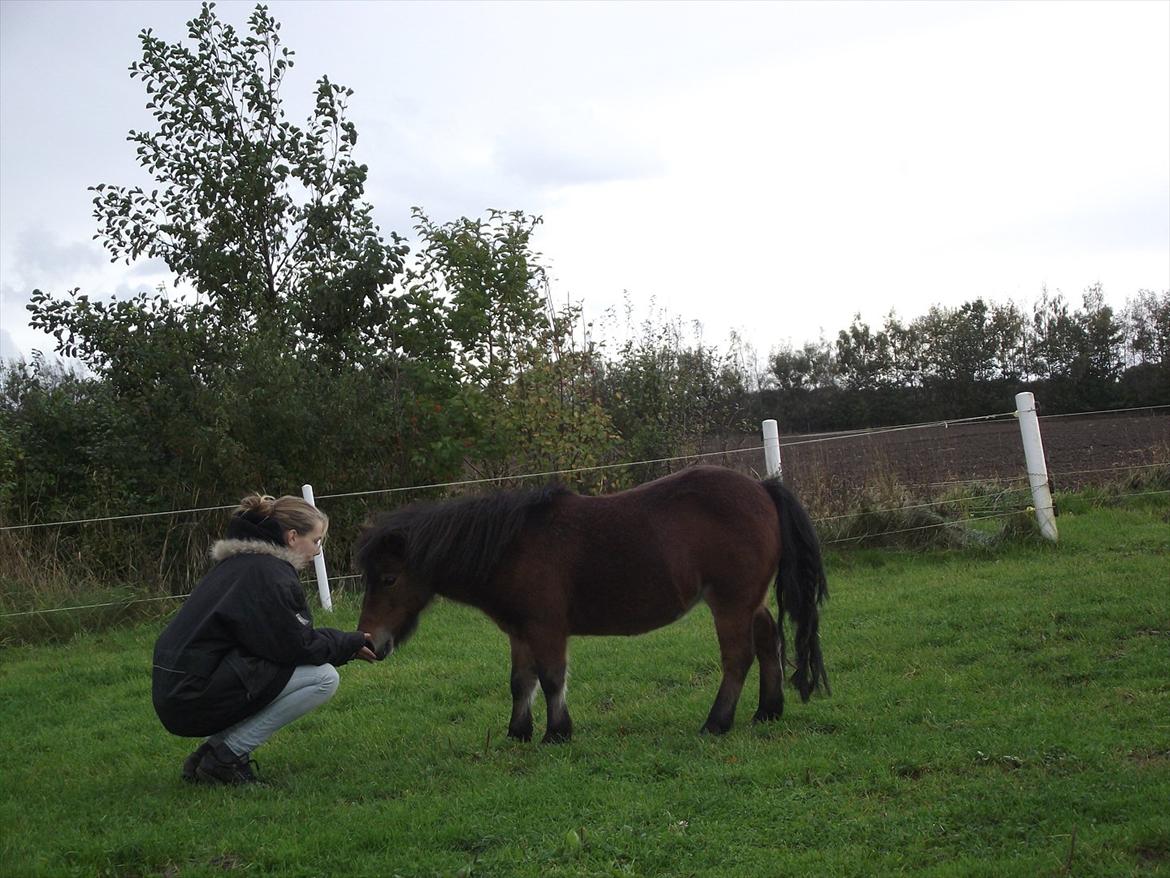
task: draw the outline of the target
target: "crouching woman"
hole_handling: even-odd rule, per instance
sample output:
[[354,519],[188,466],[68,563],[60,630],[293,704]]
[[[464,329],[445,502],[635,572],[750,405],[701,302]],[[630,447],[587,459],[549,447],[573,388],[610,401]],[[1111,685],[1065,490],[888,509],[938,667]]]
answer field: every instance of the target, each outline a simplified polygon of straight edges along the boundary
[[216,784],[255,783],[251,753],[281,728],[329,700],[340,682],[336,667],[352,659],[375,660],[362,633],[315,627],[297,573],[320,553],[329,518],[301,498],[254,495],[243,500],[227,526],[226,538],[214,543],[210,554],[215,565],[201,580],[157,640],[153,660],[153,705],[165,728],[176,735],[208,738],[183,763],[182,775],[185,780]]

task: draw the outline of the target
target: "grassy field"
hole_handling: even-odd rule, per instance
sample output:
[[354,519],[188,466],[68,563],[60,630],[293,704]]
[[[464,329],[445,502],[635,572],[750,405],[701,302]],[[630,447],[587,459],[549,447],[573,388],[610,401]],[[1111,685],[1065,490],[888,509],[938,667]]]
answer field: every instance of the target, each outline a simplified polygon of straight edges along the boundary
[[[700,608],[672,627],[643,637],[574,640],[570,697],[577,739],[567,746],[521,745],[503,738],[508,708],[506,640],[484,616],[447,603],[428,611],[414,640],[385,664],[346,666],[335,701],[276,736],[258,755],[267,787],[229,790],[185,786],[178,765],[193,744],[163,732],[149,706],[150,653],[157,622],[77,638],[66,644],[11,647],[0,652],[0,871],[7,875],[223,876],[640,875],[1151,875],[1170,871],[1170,505],[1153,497],[1143,505],[1103,509],[1066,499],[1059,547],[1023,543],[988,551],[861,551],[829,556],[831,599],[822,628],[834,695],[804,704],[790,695],[783,720],[759,727],[748,722],[755,705],[754,671],[733,732],[719,739],[697,735],[718,683],[717,653],[708,612]],[[344,602],[328,624],[351,628],[357,608]]]

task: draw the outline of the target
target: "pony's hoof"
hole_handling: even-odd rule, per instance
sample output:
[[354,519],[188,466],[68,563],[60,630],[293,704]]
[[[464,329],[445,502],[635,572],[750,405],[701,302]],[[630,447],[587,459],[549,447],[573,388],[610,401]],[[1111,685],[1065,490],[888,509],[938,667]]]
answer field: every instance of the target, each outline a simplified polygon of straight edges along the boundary
[[700,730],[700,734],[724,735],[730,730],[731,726],[730,725],[724,726],[708,721]]
[[542,744],[556,744],[569,743],[571,740],[571,732],[555,732],[551,731],[546,733],[542,740]]
[[532,729],[530,728],[526,730],[517,730],[509,729],[507,733],[507,737],[525,743],[531,742],[532,738]]
[[782,716],[782,710],[767,711],[759,710],[753,717],[753,723],[758,723],[773,722],[779,720]]

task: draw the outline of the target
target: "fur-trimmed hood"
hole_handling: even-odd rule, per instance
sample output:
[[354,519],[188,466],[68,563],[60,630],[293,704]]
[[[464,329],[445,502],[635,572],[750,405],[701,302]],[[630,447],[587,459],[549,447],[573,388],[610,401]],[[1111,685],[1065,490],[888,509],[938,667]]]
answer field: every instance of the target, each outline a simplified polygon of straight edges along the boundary
[[289,548],[265,541],[257,540],[233,539],[222,539],[217,541],[212,545],[209,553],[212,560],[217,563],[235,556],[245,554],[260,554],[269,555],[288,563],[298,570],[307,566],[308,561],[299,556]]

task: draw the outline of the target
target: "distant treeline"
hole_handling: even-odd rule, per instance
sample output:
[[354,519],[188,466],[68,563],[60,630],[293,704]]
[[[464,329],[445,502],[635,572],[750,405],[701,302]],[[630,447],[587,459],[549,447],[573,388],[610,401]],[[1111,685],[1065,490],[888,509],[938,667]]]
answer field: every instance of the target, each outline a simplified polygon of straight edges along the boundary
[[1030,309],[977,299],[955,308],[937,306],[906,323],[892,313],[877,330],[857,318],[832,341],[824,340],[772,353],[760,384],[761,410],[774,412],[790,431],[822,431],[981,415],[1010,408],[1014,393],[1032,389],[1046,413],[1063,413],[1170,403],[1170,301],[1166,292],[1139,291],[1118,314],[1106,304],[1099,285],[1086,290],[1080,308],[1074,308],[1061,296],[1044,293]]

